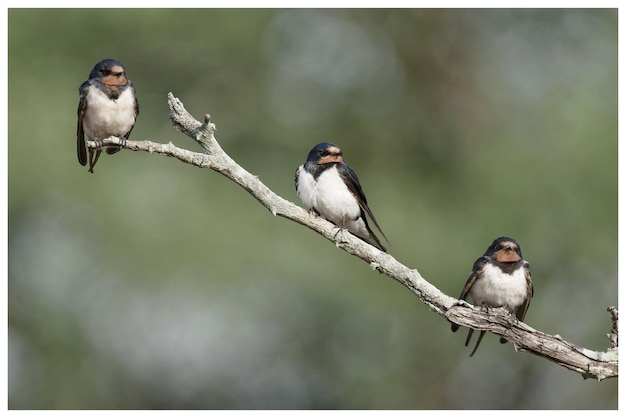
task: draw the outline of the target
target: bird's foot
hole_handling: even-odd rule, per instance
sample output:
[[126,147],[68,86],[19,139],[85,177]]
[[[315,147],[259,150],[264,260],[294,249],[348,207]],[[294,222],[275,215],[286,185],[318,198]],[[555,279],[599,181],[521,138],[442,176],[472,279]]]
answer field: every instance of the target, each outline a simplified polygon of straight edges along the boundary
[[96,145],[97,146],[94,148],[92,149],[97,150],[102,150],[104,146],[102,140],[97,138],[92,139],[92,140]]
[[337,230],[334,234],[333,236],[333,240],[336,242],[338,241],[338,237],[343,240],[343,236],[344,228],[337,226]]

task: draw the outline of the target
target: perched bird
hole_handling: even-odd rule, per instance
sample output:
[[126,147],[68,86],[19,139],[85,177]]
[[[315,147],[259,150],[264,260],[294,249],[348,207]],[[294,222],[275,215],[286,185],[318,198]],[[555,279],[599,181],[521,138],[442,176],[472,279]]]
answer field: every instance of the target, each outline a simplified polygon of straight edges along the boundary
[[317,145],[309,152],[306,162],[296,170],[295,178],[296,192],[306,206],[312,211],[338,226],[346,229],[358,237],[382,251],[386,250],[369,226],[366,216],[367,215],[387,241],[388,241],[367,204],[367,200],[363,192],[356,173],[344,162],[340,148],[328,141]]
[[[499,237],[490,245],[483,256],[476,260],[471,273],[458,299],[466,300],[470,295],[475,306],[496,307],[505,308],[515,315],[519,321],[523,321],[533,294],[533,288],[529,263],[523,259],[520,247],[516,240],[506,237]],[[486,331],[481,331],[475,347],[470,356],[474,354]],[[474,331],[470,328],[465,344],[467,346]],[[451,327],[454,333],[460,326],[453,323]],[[500,343],[507,343],[506,339],[500,338]]]
[[[89,75],[89,79],[82,83],[79,89],[80,95],[78,110],[77,143],[77,150],[79,163],[84,166],[87,164],[87,149],[84,136],[87,135],[88,139],[98,142],[111,136],[118,136],[123,142],[127,140],[133,128],[139,109],[133,84],[126,78],[124,66],[118,61],[114,59],[105,59],[94,66]],[[89,172],[93,173],[93,169],[101,153],[101,148],[96,151],[89,149]],[[118,152],[121,148],[106,148],[108,155]]]

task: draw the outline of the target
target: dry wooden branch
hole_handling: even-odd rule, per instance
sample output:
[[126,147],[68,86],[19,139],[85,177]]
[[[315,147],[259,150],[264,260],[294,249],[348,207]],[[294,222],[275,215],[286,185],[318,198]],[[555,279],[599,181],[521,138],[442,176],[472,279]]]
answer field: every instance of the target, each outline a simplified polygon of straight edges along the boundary
[[[273,192],[255,176],[245,170],[224,152],[215,138],[215,127],[207,113],[202,123],[197,120],[186,111],[181,101],[169,93],[168,100],[171,120],[175,128],[196,141],[205,152],[198,153],[179,148],[170,143],[164,144],[147,141],[128,141],[123,147],[130,150],[149,152],[176,158],[185,163],[219,172],[245,189],[274,215],[289,219],[316,231],[345,251],[367,262],[373,268],[404,285],[432,310],[454,323],[478,330],[486,330],[506,338],[520,351],[528,351],[576,372],[587,378],[604,379],[618,376],[618,350],[617,309],[609,307],[613,324],[609,337],[610,345],[606,352],[599,352],[579,347],[564,340],[559,335],[550,335],[534,329],[516,319],[504,309],[480,309],[443,293],[420,275],[418,271],[402,264],[389,254],[378,250],[346,231],[338,235],[335,225],[284,199]],[[112,136],[102,141],[103,145],[122,145],[118,138]],[[86,145],[92,149],[97,146],[92,140]]]

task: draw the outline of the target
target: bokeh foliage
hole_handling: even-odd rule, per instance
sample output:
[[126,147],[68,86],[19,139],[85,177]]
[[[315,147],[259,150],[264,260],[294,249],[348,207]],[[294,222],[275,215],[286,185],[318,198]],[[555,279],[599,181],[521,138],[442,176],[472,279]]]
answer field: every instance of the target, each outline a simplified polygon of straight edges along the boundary
[[209,112],[218,128],[217,138],[228,153],[280,195],[297,202],[292,174],[315,143],[335,141],[358,174],[373,210],[391,242],[390,253],[447,293],[457,297],[474,261],[498,235],[516,237],[532,267],[536,293],[525,322],[590,349],[605,350],[610,323],[605,307],[617,304],[617,14],[616,9],[417,10],[11,9],[9,13],[9,269],[9,408],[22,409],[178,408],[527,409],[616,409],[617,380],[595,383],[487,336],[474,358],[464,346],[465,332],[451,334],[447,322],[424,307],[410,292],[304,227],[270,215],[244,191],[217,174],[162,157],[126,151],[102,158],[91,176],[75,159],[77,88],[96,62],[107,57],[121,59],[138,91],[140,116],[130,139],[150,139],[200,151],[192,141],[173,130],[167,116],[166,93],[172,91],[199,120]]

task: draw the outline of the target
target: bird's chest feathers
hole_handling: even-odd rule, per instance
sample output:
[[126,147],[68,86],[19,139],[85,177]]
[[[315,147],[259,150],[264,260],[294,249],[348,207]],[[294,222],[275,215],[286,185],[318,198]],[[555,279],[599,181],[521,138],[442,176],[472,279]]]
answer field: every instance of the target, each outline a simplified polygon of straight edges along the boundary
[[321,173],[316,180],[310,173],[302,169],[298,180],[299,182],[298,193],[303,201],[309,208],[313,208],[326,218],[336,222],[355,219],[360,216],[361,210],[357,200],[348,188],[339,174],[335,166],[332,166]]
[[135,121],[135,99],[131,88],[125,89],[116,100],[112,100],[102,91],[95,86],[91,86],[87,98],[88,104],[83,121],[84,130],[90,138],[94,138],[103,139],[109,136],[120,136],[124,135],[130,131]]
[[475,305],[485,305],[495,307],[505,307],[513,311],[523,304],[527,297],[527,285],[524,268],[520,268],[508,275],[495,266],[488,263],[481,277],[476,280],[471,289],[470,293]]

